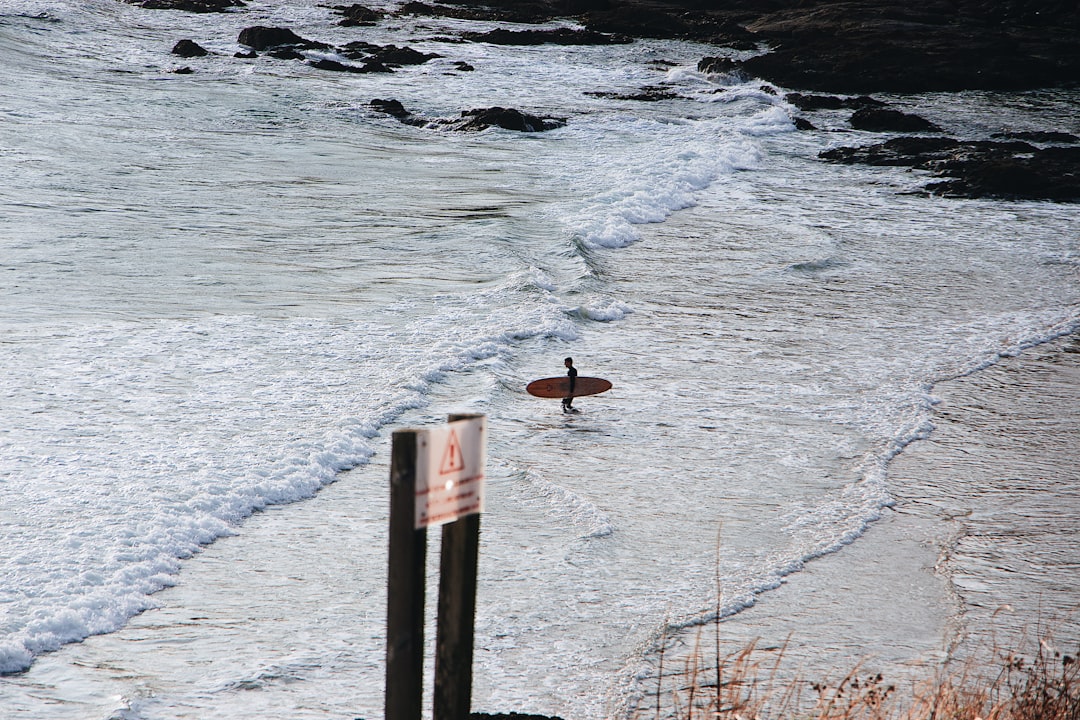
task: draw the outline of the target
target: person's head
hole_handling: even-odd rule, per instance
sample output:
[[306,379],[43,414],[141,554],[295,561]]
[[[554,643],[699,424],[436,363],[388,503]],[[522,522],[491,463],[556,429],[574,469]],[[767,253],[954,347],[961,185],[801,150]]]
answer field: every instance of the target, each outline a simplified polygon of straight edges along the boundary
[[569,368],[573,366],[573,361],[571,357],[567,357],[564,361],[564,365]]

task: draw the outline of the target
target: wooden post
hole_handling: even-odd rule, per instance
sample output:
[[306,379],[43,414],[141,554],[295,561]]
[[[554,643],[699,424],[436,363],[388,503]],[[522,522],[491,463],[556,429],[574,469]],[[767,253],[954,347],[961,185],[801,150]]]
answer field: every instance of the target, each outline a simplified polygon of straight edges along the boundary
[[426,528],[415,529],[417,432],[409,429],[393,432],[390,476],[391,494],[389,532],[389,565],[388,570],[385,720],[420,720],[422,711],[423,682],[425,573],[427,534]]
[[[471,707],[472,671],[478,562],[480,514],[472,514],[445,525],[442,530],[433,709],[434,720],[469,720]],[[478,417],[478,415],[457,414],[448,416],[450,422]]]

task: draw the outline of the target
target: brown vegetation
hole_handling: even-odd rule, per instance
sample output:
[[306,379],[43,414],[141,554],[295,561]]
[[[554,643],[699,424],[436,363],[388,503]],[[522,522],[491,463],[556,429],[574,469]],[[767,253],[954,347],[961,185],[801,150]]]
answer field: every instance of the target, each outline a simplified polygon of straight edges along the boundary
[[707,661],[698,647],[680,672],[664,674],[662,655],[653,704],[637,708],[636,720],[760,720],[1026,720],[1080,720],[1080,665],[1075,654],[1062,654],[1045,639],[1038,644],[1032,657],[1025,658],[1012,653],[996,652],[997,667],[945,669],[910,693],[900,693],[879,674],[863,674],[857,666],[838,682],[808,683],[802,680],[782,677],[778,672],[783,652],[767,665],[758,660],[759,653],[753,644],[733,654],[722,655],[717,647]]

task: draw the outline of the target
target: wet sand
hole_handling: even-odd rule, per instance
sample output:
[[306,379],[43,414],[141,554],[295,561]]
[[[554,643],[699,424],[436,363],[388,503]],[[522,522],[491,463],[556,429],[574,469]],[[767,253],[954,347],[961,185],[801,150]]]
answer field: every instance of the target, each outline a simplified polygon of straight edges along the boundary
[[[888,483],[897,503],[854,544],[812,562],[777,589],[759,597],[755,606],[720,624],[723,654],[757,641],[760,661],[768,666],[782,650],[781,676],[804,679],[804,696],[814,696],[809,683],[837,681],[858,665],[860,675],[881,673],[900,690],[912,689],[946,666],[998,668],[1002,651],[1033,652],[1036,640],[1049,635],[1054,649],[1074,656],[1080,645],[1080,380],[1080,334],[1046,343],[971,375],[937,384],[932,436],[908,447],[889,466]],[[685,633],[671,643],[667,667],[676,672],[686,652],[697,642],[710,663],[714,650],[714,628]]]
[[[992,648],[1028,649],[1041,628],[1051,630],[1062,652],[1076,653],[1080,633],[1080,548],[1077,519],[1080,510],[1080,335],[1036,347],[975,374],[938,384],[932,436],[910,446],[889,465],[888,482],[897,503],[854,544],[811,562],[777,589],[759,596],[756,605],[721,624],[722,653],[735,652],[756,639],[766,665],[784,649],[783,677],[801,676],[804,696],[813,699],[812,682],[837,681],[858,664],[860,675],[880,673],[902,692],[931,677],[948,661],[976,658],[993,665]],[[363,502],[363,483],[338,483],[286,514],[275,508],[250,520],[244,536],[214,543],[161,597],[163,609],[139,615],[123,631],[90,639],[41,658],[32,670],[15,681],[38,699],[58,692],[68,699],[61,717],[104,715],[129,702],[133,684],[152,698],[162,682],[205,684],[208,695],[256,685],[284,670],[260,666],[266,655],[325,666],[320,683],[349,684],[351,675],[340,670],[357,643],[378,641],[355,636],[359,626],[378,632],[382,617],[356,619],[357,594],[379,593],[352,587],[343,599],[337,576],[322,571],[327,555],[362,558],[372,549],[351,545],[349,502]],[[680,669],[683,655],[697,642],[709,658],[715,641],[712,627],[674,637],[665,660],[665,675]],[[252,678],[231,679],[225,669],[208,671],[209,658],[243,655],[251,647]],[[326,624],[339,628],[333,645],[311,658],[299,652],[309,634],[322,633]],[[350,691],[338,686],[323,695],[377,705],[381,686]],[[262,547],[274,541],[291,548],[287,565],[251,556],[250,546]],[[282,609],[308,622],[283,624]],[[364,470],[382,479],[387,469],[377,463]],[[320,540],[329,532],[340,539],[332,548]],[[347,713],[350,708],[327,705],[320,712]],[[655,700],[645,697],[641,706],[649,714]],[[252,576],[263,578],[253,598]],[[317,537],[297,533],[297,523]],[[296,687],[286,684],[279,689],[289,695]],[[272,708],[252,706],[256,714]]]
[[910,446],[890,467],[889,478],[898,498],[898,510],[940,521],[943,530],[936,539],[941,551],[936,573],[946,580],[960,603],[950,640],[950,653],[959,658],[983,655],[992,649],[1029,651],[1032,641],[1049,632],[1059,649],[1075,654],[1080,641],[1080,462],[1080,336],[1074,335],[1032,349],[983,371],[939,385],[934,392],[942,400],[935,410],[935,430],[927,441]]

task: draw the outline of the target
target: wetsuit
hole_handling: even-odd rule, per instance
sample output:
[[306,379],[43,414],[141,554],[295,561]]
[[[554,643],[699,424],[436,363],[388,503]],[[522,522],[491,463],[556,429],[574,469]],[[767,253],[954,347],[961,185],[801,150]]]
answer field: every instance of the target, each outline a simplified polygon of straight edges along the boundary
[[569,379],[569,391],[567,396],[563,399],[562,403],[564,410],[569,410],[571,407],[573,396],[576,384],[576,379],[578,374],[577,369],[570,365],[567,372],[567,375]]

